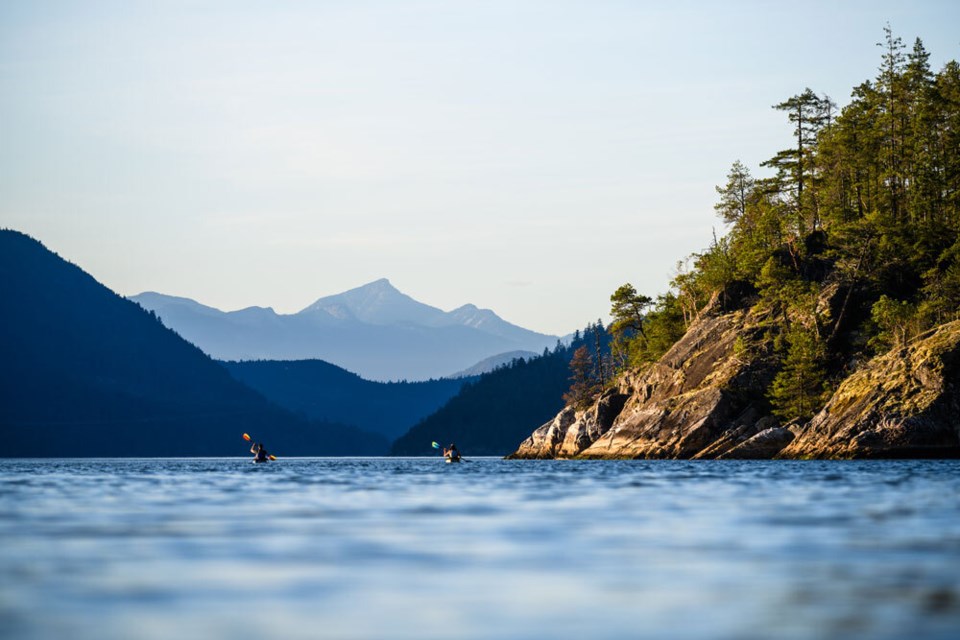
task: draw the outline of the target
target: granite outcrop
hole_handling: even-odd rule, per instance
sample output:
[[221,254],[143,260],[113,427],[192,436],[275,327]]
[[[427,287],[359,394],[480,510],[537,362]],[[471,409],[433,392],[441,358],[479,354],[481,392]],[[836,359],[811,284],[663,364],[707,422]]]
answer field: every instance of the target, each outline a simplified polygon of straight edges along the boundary
[[796,421],[783,425],[771,413],[765,394],[778,366],[768,342],[769,319],[758,306],[725,313],[714,303],[693,323],[687,332],[659,361],[625,373],[587,408],[566,407],[551,421],[537,428],[509,458],[644,459],[720,459],[960,457],[960,321],[949,323],[914,339],[909,345],[867,361],[843,381],[821,411],[806,423]]

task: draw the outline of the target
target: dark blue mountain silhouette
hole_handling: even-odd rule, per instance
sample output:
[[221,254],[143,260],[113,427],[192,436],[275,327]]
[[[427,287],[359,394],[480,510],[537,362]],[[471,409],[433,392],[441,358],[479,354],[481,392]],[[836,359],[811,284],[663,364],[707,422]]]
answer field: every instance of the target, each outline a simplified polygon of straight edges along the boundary
[[364,430],[380,434],[392,441],[407,432],[411,426],[438,409],[458,393],[465,384],[474,380],[477,376],[416,382],[392,382],[388,383],[368,381],[346,370],[321,360],[296,360],[292,361],[247,361],[222,363],[234,377],[279,405],[310,418],[353,424]]
[[233,378],[226,369],[167,328],[152,313],[110,291],[85,272],[46,249],[41,243],[17,231],[0,230],[0,300],[4,300],[0,321],[0,431],[6,456],[159,456],[247,454],[248,445],[240,438],[244,431],[261,440],[277,455],[383,454],[389,444],[383,437],[340,425],[308,421],[283,410]]

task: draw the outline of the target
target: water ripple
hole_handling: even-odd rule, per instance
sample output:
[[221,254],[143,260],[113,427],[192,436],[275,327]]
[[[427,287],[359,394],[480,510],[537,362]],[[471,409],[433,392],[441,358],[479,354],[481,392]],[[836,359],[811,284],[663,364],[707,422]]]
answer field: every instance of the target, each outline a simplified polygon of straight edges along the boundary
[[0,460],[0,624],[9,638],[245,638],[283,636],[289,638],[568,638],[954,638],[960,623],[960,465],[952,461],[832,462],[694,461],[509,461],[478,457],[463,465],[445,465],[438,459],[294,459],[254,466],[244,459]]

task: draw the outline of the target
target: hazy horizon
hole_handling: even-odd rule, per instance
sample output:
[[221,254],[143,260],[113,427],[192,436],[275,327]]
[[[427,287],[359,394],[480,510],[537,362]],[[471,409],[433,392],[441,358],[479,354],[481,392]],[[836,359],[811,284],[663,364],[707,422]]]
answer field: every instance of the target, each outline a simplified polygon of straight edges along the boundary
[[0,102],[0,225],[30,234],[123,296],[149,291],[190,298],[225,311],[260,305],[290,314],[321,298],[383,278],[419,302],[447,310],[469,303],[492,310],[511,323],[546,334],[563,335],[608,313],[610,293],[627,280],[649,296],[665,291],[677,262],[724,231],[713,210],[715,189],[738,158],[758,175],[760,163],[791,144],[789,124],[771,106],[809,87],[844,106],[853,87],[875,76],[886,22],[909,49],[921,37],[935,69],[960,56],[960,4],[948,2],[842,2],[812,1],[800,8],[756,1],[719,4],[634,2],[322,2],[318,3],[108,2],[7,3],[0,8]]

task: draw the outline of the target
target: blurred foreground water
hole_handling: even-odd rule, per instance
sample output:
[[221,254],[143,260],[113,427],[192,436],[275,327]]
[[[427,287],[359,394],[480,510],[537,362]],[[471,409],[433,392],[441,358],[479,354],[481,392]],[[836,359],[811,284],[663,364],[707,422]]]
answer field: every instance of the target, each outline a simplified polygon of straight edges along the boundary
[[960,638],[960,461],[786,462],[631,461],[607,462],[469,460],[456,466],[437,459],[304,459],[255,466],[245,459],[0,460],[0,637],[85,639],[258,638],[731,638]]

